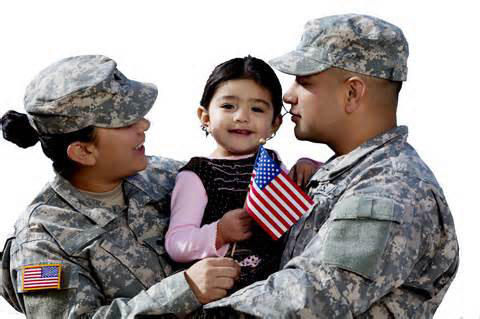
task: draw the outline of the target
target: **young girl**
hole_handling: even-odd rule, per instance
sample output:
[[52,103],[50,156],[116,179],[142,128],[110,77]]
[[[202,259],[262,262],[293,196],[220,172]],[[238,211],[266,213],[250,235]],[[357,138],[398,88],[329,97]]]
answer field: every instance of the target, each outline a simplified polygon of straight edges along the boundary
[[[240,288],[258,280],[264,279],[271,273],[277,269],[282,250],[281,240],[273,241],[268,234],[257,225],[243,208],[260,139],[267,139],[273,136],[281,123],[282,93],[280,82],[271,67],[262,60],[250,56],[243,58],[237,58],[224,62],[216,67],[207,81],[197,113],[206,134],[211,134],[217,143],[217,149],[208,157],[193,157],[179,172],[172,195],[170,224],[166,237],[166,249],[172,259],[178,262],[190,262],[210,256],[231,256],[233,243],[237,243],[232,257],[243,267],[236,288]],[[279,158],[273,151],[268,151],[277,162]]]

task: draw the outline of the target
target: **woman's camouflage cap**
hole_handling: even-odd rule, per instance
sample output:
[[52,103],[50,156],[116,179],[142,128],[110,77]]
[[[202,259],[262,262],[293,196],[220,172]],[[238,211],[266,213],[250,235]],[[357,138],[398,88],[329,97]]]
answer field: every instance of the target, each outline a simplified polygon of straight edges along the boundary
[[405,81],[407,77],[408,44],[400,28],[376,17],[354,14],[330,16],[309,21],[305,26],[301,40],[296,50],[270,61],[271,65],[280,71],[288,74],[302,76],[310,75],[321,72],[331,67],[335,67],[367,75],[395,81]]
[[24,100],[25,108],[30,122],[39,134],[59,134],[73,132],[92,125],[97,127],[110,128],[124,127],[134,123],[144,116],[151,108],[157,96],[157,87],[152,84],[133,81],[125,77],[116,67],[116,61],[101,55],[84,55],[66,58],[49,66],[38,74],[27,87]]

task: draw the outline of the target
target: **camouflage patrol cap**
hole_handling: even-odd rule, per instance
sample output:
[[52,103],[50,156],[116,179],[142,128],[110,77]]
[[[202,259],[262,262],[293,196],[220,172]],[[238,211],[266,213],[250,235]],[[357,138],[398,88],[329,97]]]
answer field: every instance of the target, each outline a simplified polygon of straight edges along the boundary
[[92,125],[97,127],[110,128],[124,127],[134,123],[144,116],[151,108],[157,96],[157,89],[155,85],[133,81],[126,78],[116,67],[116,62],[108,57],[97,55],[85,55],[66,58],[49,66],[38,74],[27,87],[24,100],[24,104],[30,122],[39,134],[57,134],[73,132]]
[[280,71],[288,74],[304,76],[321,72],[331,67],[335,67],[346,70],[380,78],[396,81],[405,81],[407,77],[408,44],[400,28],[376,17],[354,14],[347,14],[324,17],[307,22],[300,43],[295,50],[280,57],[269,61],[271,65]]

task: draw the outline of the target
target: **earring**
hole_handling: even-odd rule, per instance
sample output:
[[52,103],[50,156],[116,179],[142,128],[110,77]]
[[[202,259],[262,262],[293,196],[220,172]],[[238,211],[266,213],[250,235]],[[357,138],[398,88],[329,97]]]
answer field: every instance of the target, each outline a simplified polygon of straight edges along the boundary
[[201,127],[202,131],[204,131],[206,137],[208,137],[209,133],[208,127],[202,124]]

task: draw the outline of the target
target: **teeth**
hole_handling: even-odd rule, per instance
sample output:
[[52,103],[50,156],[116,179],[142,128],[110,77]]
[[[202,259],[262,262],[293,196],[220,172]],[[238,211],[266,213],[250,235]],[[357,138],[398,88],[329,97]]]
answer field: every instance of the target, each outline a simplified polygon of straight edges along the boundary
[[137,150],[138,150],[142,147],[144,143],[142,143],[138,145],[134,148]]

